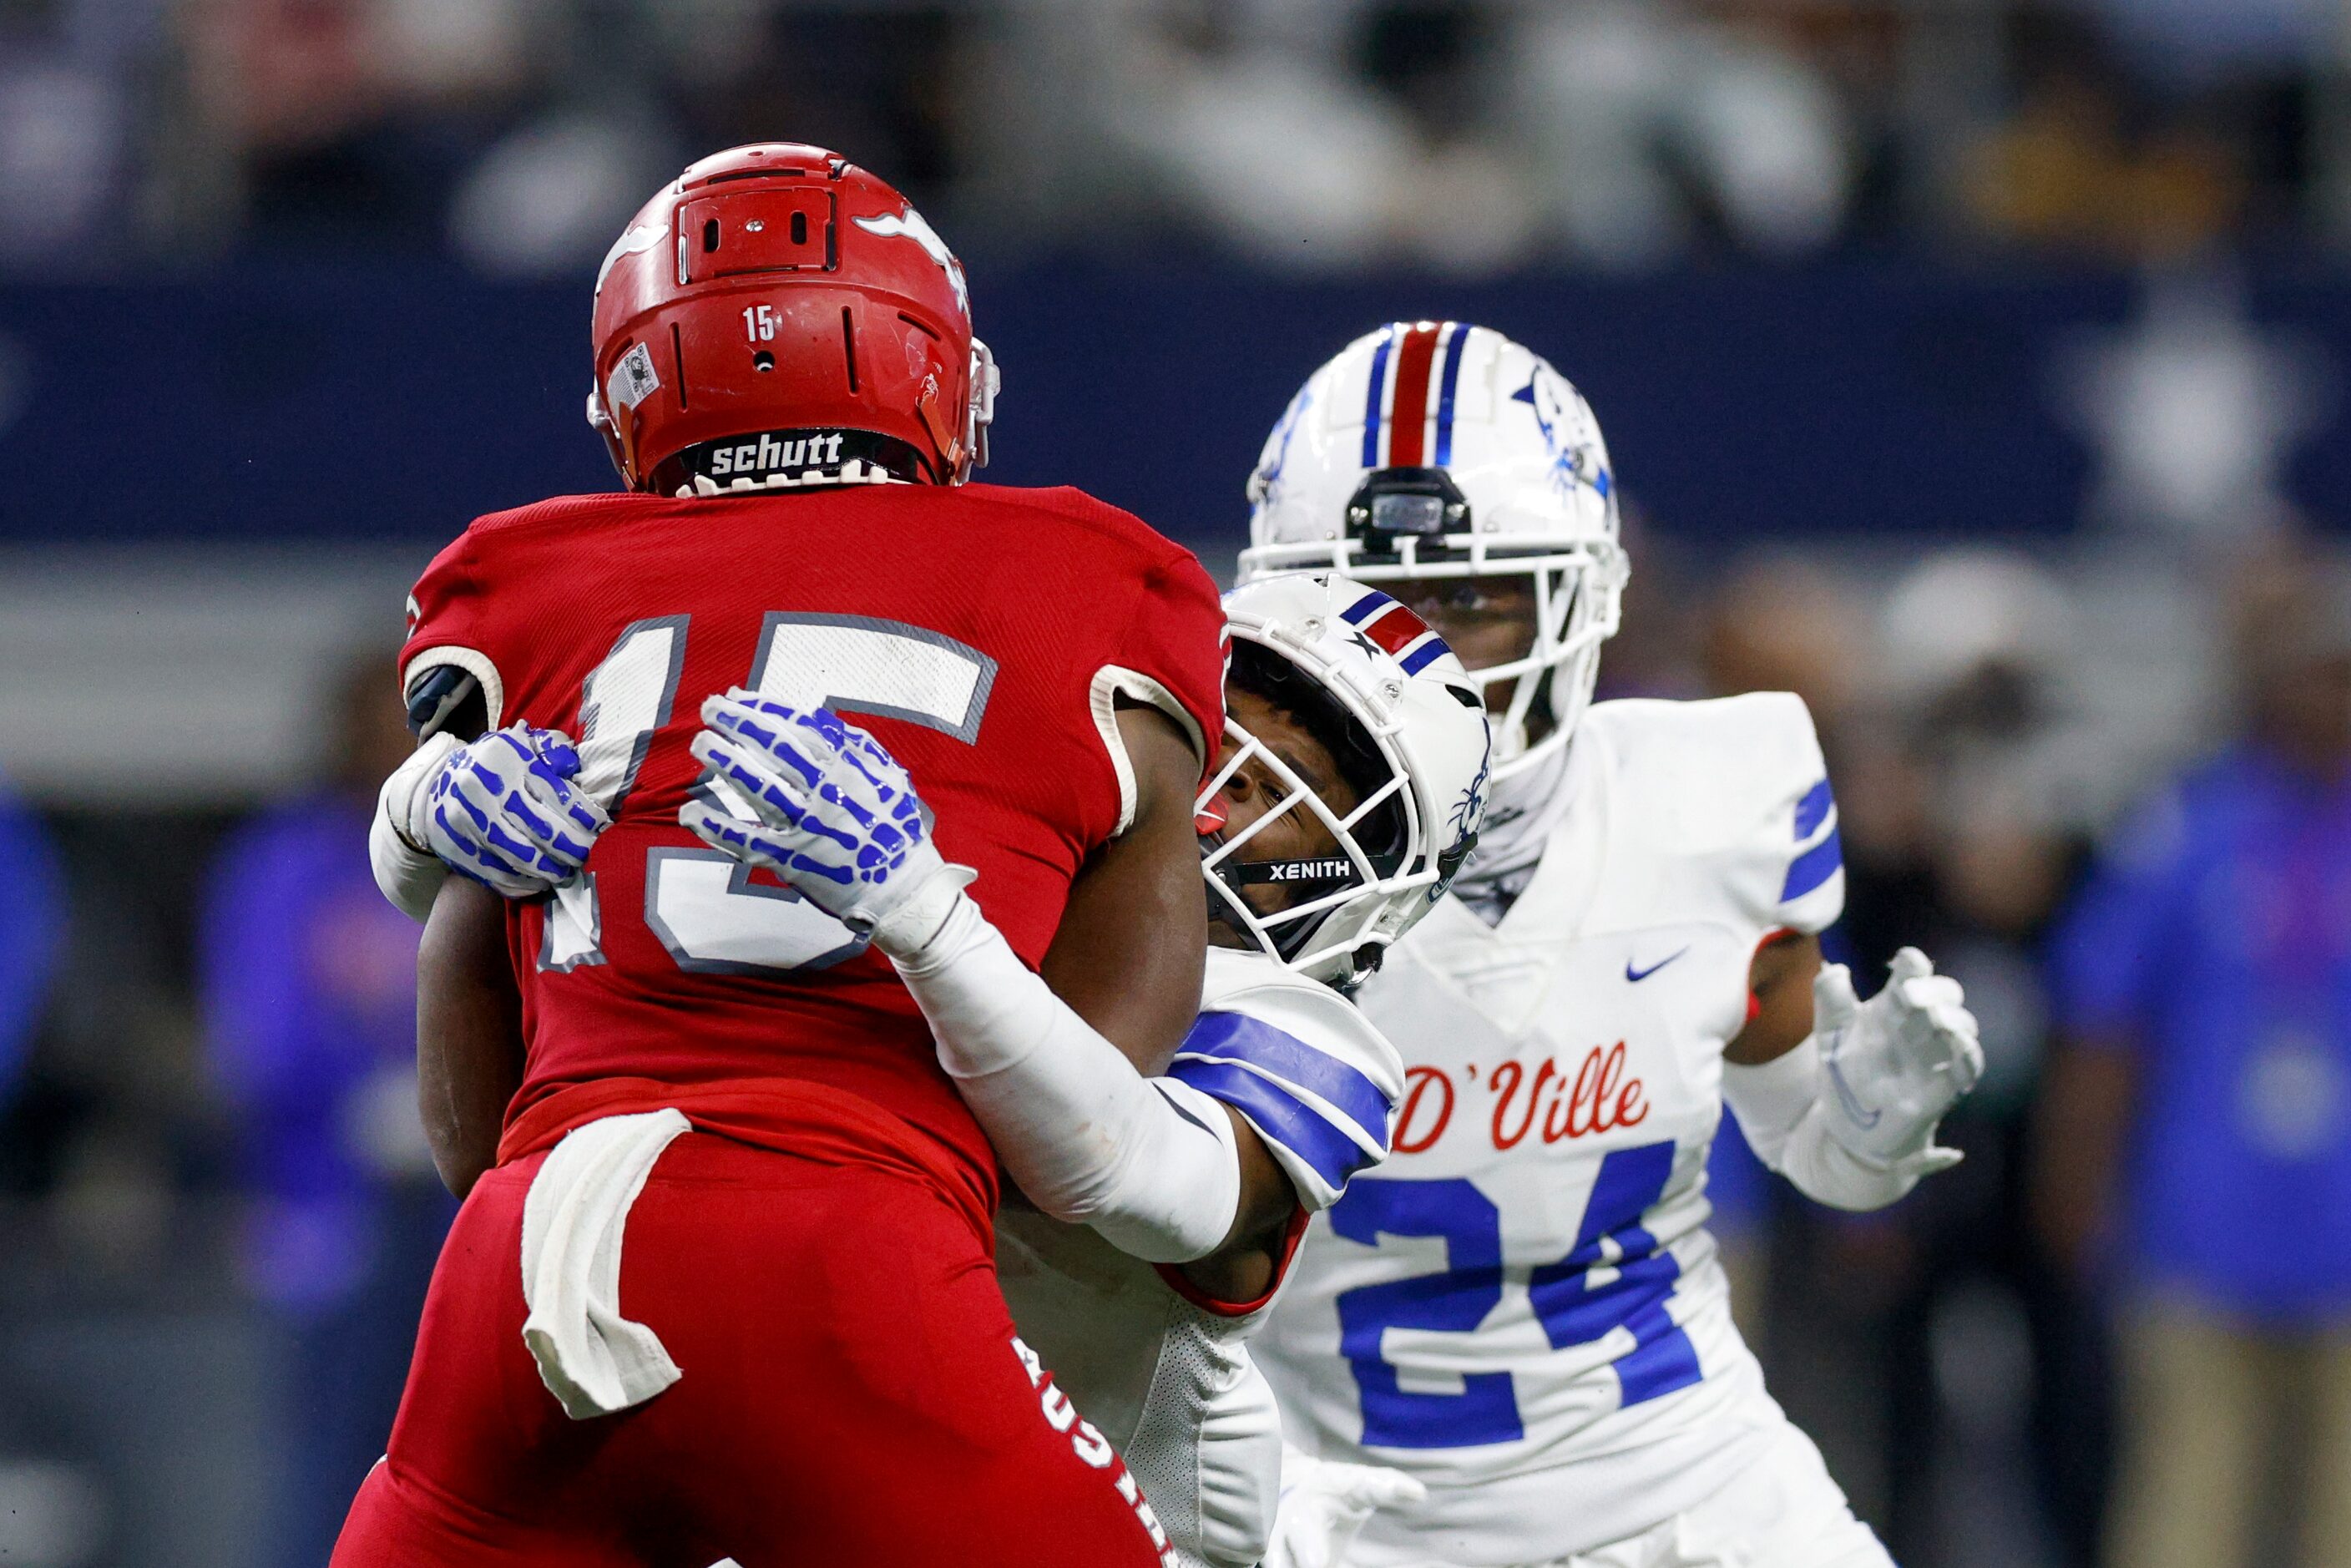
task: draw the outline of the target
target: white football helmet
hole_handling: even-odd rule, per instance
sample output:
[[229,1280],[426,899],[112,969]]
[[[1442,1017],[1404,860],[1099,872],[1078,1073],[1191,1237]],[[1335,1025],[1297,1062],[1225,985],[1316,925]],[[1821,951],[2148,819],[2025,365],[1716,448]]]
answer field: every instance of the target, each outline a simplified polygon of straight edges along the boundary
[[[1242,586],[1225,597],[1232,650],[1229,680],[1298,716],[1329,747],[1357,799],[1352,810],[1337,810],[1276,753],[1233,719],[1225,727],[1231,749],[1207,779],[1196,803],[1213,917],[1245,934],[1264,952],[1300,974],[1346,989],[1377,967],[1385,948],[1437,903],[1473,847],[1484,810],[1490,751],[1489,728],[1475,687],[1445,642],[1416,615],[1383,592],[1328,573],[1292,573]],[[1250,859],[1248,847],[1266,824],[1295,810],[1313,813],[1335,841],[1335,853],[1311,860]],[[1284,792],[1262,816],[1228,835],[1218,796],[1242,766],[1254,758],[1280,780]],[[1290,883],[1298,893],[1288,908],[1260,915],[1242,890],[1268,883]]]
[[[1247,584],[1273,574],[1321,568],[1371,583],[1516,575],[1532,578],[1537,625],[1526,656],[1468,673],[1481,691],[1505,680],[1515,683],[1496,725],[1496,779],[1521,772],[1565,744],[1593,692],[1601,644],[1616,630],[1628,565],[1621,545],[1614,477],[1597,420],[1577,390],[1537,354],[1495,331],[1464,323],[1423,321],[1390,324],[1355,341],[1310,376],[1270,435],[1250,481],[1251,545],[1240,556],[1239,581]],[[1546,701],[1552,727],[1531,745],[1529,717]]]

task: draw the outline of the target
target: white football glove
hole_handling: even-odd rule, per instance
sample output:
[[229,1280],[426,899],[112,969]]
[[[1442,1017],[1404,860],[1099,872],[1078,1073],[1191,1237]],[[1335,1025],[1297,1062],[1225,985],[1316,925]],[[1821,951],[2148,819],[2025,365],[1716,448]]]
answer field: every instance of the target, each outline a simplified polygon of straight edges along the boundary
[[1814,978],[1814,1033],[1832,1094],[1824,1100],[1831,1136],[1855,1157],[1881,1170],[1926,1176],[1959,1163],[1960,1152],[1935,1145],[1934,1135],[1941,1117],[1974,1087],[1984,1068],[1977,1025],[1957,980],[1937,974],[1922,951],[1905,946],[1893,957],[1887,984],[1866,1003],[1858,1003],[1848,970],[1842,965],[1824,966]]
[[[942,861],[905,769],[869,734],[822,707],[804,710],[739,689],[706,699],[691,750],[712,778],[730,787],[755,815],[738,819],[701,790],[680,810],[679,821],[704,841],[747,865],[767,868],[808,900],[894,956],[919,946],[935,930],[972,873]],[[908,919],[890,924],[904,910]]]
[[1425,1501],[1427,1489],[1419,1479],[1399,1469],[1315,1458],[1292,1447],[1284,1448],[1282,1482],[1272,1541],[1263,1568],[1343,1568],[1360,1531],[1376,1511]]
[[545,894],[577,877],[598,836],[611,824],[608,813],[575,784],[580,759],[569,739],[560,733],[517,723],[451,750],[423,793],[427,845],[448,867],[516,900]]

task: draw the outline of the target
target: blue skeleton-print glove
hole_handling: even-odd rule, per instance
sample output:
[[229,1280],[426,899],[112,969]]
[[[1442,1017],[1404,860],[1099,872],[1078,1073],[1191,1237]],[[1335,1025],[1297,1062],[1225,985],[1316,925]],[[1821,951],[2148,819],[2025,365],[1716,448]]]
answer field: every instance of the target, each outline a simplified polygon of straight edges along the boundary
[[425,814],[429,848],[451,868],[512,899],[545,894],[577,877],[596,839],[610,824],[609,815],[576,782],[581,759],[566,736],[517,722],[453,750],[432,781]]
[[871,933],[926,890],[939,898],[943,873],[959,890],[970,874],[942,861],[905,769],[871,735],[825,708],[804,709],[739,689],[706,699],[701,712],[705,725],[690,744],[708,779],[722,783],[749,809],[750,817],[735,816],[706,789],[680,810],[679,821],[705,841],[748,865],[768,869],[802,896],[860,934]]

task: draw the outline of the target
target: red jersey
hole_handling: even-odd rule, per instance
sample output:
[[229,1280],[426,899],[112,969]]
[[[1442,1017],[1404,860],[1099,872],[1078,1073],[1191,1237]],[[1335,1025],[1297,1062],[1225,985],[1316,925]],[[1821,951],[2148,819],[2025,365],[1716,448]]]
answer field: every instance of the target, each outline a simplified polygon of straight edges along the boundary
[[523,999],[527,1073],[508,1122],[562,1089],[618,1077],[683,1088],[760,1078],[805,1080],[859,1096],[942,1142],[992,1196],[994,1156],[943,1071],[924,1019],[887,962],[812,904],[696,841],[675,819],[702,771],[687,749],[705,695],[741,685],[806,706],[822,702],[870,729],[902,762],[933,811],[941,853],[980,873],[970,892],[1025,962],[1039,963],[1058,927],[1071,880],[1090,853],[1125,827],[1134,793],[1111,712],[1120,690],[1167,710],[1214,751],[1221,730],[1222,608],[1197,559],[1129,516],[1074,490],[889,486],[683,500],[627,494],[559,498],[476,520],[418,581],[402,682],[436,664],[457,664],[481,678],[494,726],[525,720],[578,739],[584,787],[614,812],[580,881],[552,898],[509,904],[509,936]]

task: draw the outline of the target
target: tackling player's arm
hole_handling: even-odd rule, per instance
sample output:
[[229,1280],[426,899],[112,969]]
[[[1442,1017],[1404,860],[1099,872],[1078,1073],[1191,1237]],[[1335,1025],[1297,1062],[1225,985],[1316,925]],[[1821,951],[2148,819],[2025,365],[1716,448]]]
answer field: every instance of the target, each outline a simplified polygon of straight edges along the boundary
[[[462,1197],[494,1163],[504,1111],[521,1081],[523,1055],[519,998],[507,946],[505,910],[496,893],[478,880],[448,876],[434,826],[435,789],[461,746],[490,733],[501,716],[502,685],[475,560],[471,528],[439,554],[417,583],[411,602],[411,637],[402,657],[402,701],[419,749],[385,781],[370,836],[371,862],[380,887],[395,905],[425,924],[417,960],[419,1110],[437,1170],[451,1191]],[[476,854],[469,876],[496,874]]]
[[500,896],[533,895],[576,875],[609,817],[574,787],[579,756],[559,735],[516,725],[456,746],[446,729],[429,736],[417,756],[434,756],[422,832],[436,861],[465,874],[440,878],[431,902],[418,967],[419,1099],[438,1168],[460,1197],[494,1163],[505,1108],[520,1085],[523,1071],[520,1001],[507,941],[506,913]]
[[[1162,710],[1121,699],[1116,719],[1137,781],[1136,815],[1127,832],[1101,848],[1075,879],[1061,925],[1040,969],[1053,992],[1146,1076],[1161,1073],[1198,1012],[1207,933],[1194,808],[1201,761],[1185,733]],[[1252,1301],[1272,1286],[1298,1198],[1290,1182],[1253,1127],[1231,1105],[1215,1103],[1231,1127],[1240,1177],[1233,1226],[1216,1251],[1183,1266],[1187,1279],[1218,1301]]]
[[[1022,1191],[1047,1215],[1092,1226],[1123,1250],[1155,1262],[1193,1261],[1223,1249],[1270,1208],[1261,1163],[1240,1153],[1241,1126],[1221,1101],[1174,1077],[1148,1077],[1023,962],[963,890],[972,873],[940,858],[905,771],[870,735],[823,709],[803,710],[744,693],[706,701],[692,752],[748,805],[751,821],[695,798],[680,810],[680,821],[701,839],[749,865],[763,867],[874,944],[893,963],[930,1023],[941,1063],[987,1133]],[[1193,988],[1181,1007],[1167,994],[1159,1002],[1182,1030],[1196,1016],[1206,938],[1196,869],[1188,869],[1188,920],[1176,931],[1132,921],[1125,928],[1138,950],[1182,945],[1191,950],[1166,969]],[[1183,835],[1165,831],[1165,799],[1153,803],[1164,852],[1177,849],[1196,867],[1188,811],[1195,753],[1154,746],[1163,761],[1182,760]],[[1147,856],[1117,866],[1174,903],[1173,879],[1153,880],[1165,862]]]

